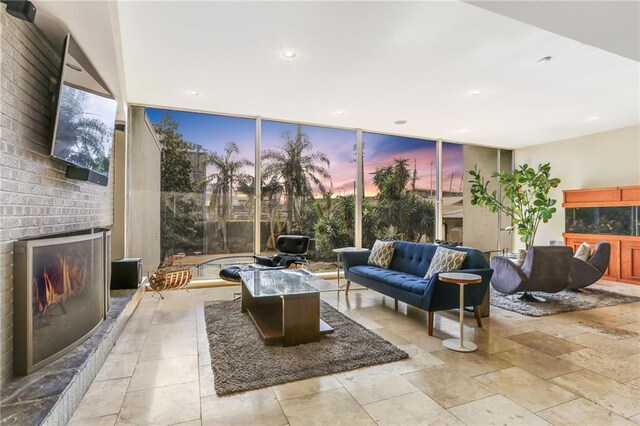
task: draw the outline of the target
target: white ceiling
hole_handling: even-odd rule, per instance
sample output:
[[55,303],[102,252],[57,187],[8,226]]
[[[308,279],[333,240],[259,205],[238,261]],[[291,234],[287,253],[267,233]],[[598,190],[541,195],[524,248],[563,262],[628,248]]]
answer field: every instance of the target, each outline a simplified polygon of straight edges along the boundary
[[63,41],[67,33],[71,33],[75,40],[99,73],[108,88],[118,101],[117,119],[122,120],[126,119],[126,90],[122,65],[122,50],[120,46],[117,6],[116,2],[100,1],[59,1],[36,1],[37,10],[35,24],[48,38],[53,48],[62,53]]
[[[100,44],[91,40],[91,34],[74,35],[98,70],[112,75],[104,80],[126,81],[121,89],[131,103],[273,118],[514,148],[640,124],[640,63],[632,60],[462,2],[213,2],[119,1],[110,18],[112,44],[116,51],[112,64],[101,64]],[[91,28],[93,19],[67,13],[64,19],[68,27]],[[294,60],[285,60],[279,55],[284,48],[294,48],[299,56]],[[485,90],[481,97],[469,97],[469,90]],[[535,62],[544,56],[554,56],[551,62],[542,64]],[[199,98],[187,95],[190,90],[199,91]],[[392,123],[400,119],[409,121],[404,126]],[[49,13],[56,14],[55,7],[47,7]]]
[[492,0],[488,1],[464,0],[468,3],[535,26],[614,53],[640,62],[640,1],[591,0],[587,1],[566,0],[508,1]]

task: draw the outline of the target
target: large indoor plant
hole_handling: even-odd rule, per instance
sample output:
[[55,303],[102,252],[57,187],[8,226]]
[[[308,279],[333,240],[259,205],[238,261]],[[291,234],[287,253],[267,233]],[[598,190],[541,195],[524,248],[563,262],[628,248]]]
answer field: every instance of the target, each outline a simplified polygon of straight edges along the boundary
[[533,245],[540,222],[547,223],[556,211],[556,200],[549,196],[550,188],[556,188],[561,182],[559,178],[550,178],[550,163],[538,165],[538,171],[526,164],[520,166],[511,172],[495,172],[490,177],[496,179],[502,190],[499,196],[497,189],[488,189],[492,181],[482,176],[476,165],[469,173],[472,177],[470,190],[471,194],[471,204],[488,207],[493,212],[503,212],[511,218],[513,227],[527,248]]

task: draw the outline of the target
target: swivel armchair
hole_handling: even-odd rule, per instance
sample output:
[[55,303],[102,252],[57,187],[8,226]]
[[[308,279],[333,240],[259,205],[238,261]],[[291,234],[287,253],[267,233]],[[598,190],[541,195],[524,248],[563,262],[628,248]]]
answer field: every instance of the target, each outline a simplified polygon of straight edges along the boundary
[[586,262],[573,256],[570,271],[571,282],[568,288],[574,290],[586,287],[598,281],[605,273],[609,265],[611,246],[607,241],[602,241],[597,243],[593,253]]
[[551,293],[556,293],[570,286],[571,282],[570,273],[573,253],[570,247],[564,246],[533,246],[528,249],[524,263],[521,268],[504,256],[496,256],[492,258],[490,264],[494,270],[494,274],[491,280],[491,285],[499,292],[509,294],[523,292],[519,299],[523,301],[540,302],[545,301],[528,293],[532,291],[537,291]]

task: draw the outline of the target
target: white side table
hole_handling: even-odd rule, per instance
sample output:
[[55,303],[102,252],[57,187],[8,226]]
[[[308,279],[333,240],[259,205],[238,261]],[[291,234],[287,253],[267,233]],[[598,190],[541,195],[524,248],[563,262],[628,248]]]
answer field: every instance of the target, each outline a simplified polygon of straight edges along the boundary
[[369,250],[365,248],[349,247],[343,247],[341,248],[337,248],[332,250],[333,252],[337,254],[338,275],[337,276],[338,287],[341,288],[340,285],[340,276],[341,262],[342,256],[344,252],[361,251],[367,251]]
[[452,272],[446,272],[444,273],[440,273],[438,277],[440,281],[457,284],[460,286],[460,335],[459,339],[452,338],[443,341],[443,346],[449,349],[460,352],[472,352],[477,350],[477,346],[472,342],[464,340],[463,330],[464,320],[464,289],[465,285],[481,283],[482,279],[481,276],[475,274]]

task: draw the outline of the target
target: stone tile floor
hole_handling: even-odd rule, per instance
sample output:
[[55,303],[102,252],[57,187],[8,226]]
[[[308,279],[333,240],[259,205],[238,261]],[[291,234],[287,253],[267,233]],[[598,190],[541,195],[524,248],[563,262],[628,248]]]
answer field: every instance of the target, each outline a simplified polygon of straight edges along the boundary
[[[480,330],[470,314],[465,321],[465,337],[476,342],[479,348],[477,352],[465,354],[443,349],[441,340],[458,335],[458,316],[456,311],[435,313],[434,337],[428,337],[425,312],[400,304],[399,312],[394,311],[394,301],[370,290],[352,291],[349,295],[324,293],[322,298],[344,313],[410,353],[410,358],[399,362],[315,378],[220,398],[215,395],[203,314],[203,301],[231,298],[239,287],[219,287],[166,293],[164,300],[145,295],[71,421],[73,425],[153,424],[214,425],[304,425],[323,424],[336,425],[491,424],[640,424],[640,302],[536,318],[526,317],[494,307]],[[640,286],[601,282],[597,287],[640,296]]]

